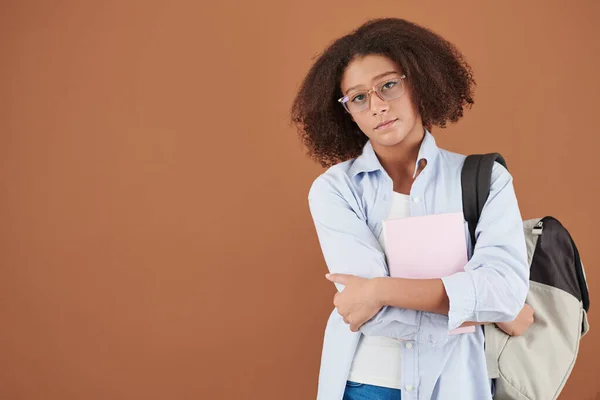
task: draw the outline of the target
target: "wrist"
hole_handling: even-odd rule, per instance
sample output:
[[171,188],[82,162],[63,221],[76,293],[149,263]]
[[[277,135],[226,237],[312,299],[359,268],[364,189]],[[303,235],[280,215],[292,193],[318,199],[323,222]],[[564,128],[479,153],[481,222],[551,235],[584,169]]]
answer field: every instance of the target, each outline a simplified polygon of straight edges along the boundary
[[378,306],[381,307],[387,306],[385,296],[386,290],[385,286],[388,281],[388,278],[382,277],[378,277],[371,280],[373,284],[373,298]]

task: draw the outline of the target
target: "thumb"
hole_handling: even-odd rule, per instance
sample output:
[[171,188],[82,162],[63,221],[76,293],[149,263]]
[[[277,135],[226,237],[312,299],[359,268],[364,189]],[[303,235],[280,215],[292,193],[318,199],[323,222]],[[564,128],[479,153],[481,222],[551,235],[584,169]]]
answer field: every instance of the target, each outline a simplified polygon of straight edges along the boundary
[[341,284],[346,285],[350,279],[351,276],[346,274],[326,274],[326,279],[327,279],[332,282]]

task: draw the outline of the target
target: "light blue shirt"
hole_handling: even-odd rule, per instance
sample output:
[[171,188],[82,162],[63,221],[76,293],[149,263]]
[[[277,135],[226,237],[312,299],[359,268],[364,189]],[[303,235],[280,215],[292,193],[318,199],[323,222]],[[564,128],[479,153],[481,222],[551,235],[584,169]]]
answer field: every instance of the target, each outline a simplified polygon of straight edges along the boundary
[[[352,332],[335,309],[330,316],[325,330],[317,399],[322,400],[341,400],[355,351],[361,334],[407,339],[402,351],[402,399],[479,400],[492,399],[484,352],[483,328],[477,326],[476,333],[448,335],[449,331],[468,321],[497,322],[514,320],[522,308],[529,288],[529,269],[522,221],[510,173],[497,162],[493,169],[490,195],[484,207],[476,232],[477,242],[464,271],[442,279],[450,304],[448,316],[415,310],[385,307],[356,332]],[[378,239],[392,200],[393,182],[381,165],[369,140],[359,157],[332,166],[313,182],[308,196],[310,209],[326,264],[330,272],[356,275],[367,278],[388,276],[386,260]],[[415,167],[416,171],[419,160],[426,159],[427,165],[416,178],[410,192],[410,216],[462,212],[461,171],[465,156],[439,149],[431,133],[425,132]]]

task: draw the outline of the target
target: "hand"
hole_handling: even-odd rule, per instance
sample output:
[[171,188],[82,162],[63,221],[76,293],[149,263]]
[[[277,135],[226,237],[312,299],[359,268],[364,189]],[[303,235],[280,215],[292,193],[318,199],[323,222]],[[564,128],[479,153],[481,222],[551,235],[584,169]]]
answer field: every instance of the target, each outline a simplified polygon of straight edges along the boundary
[[327,274],[326,278],[332,282],[341,284],[345,286],[343,291],[336,293],[333,302],[338,312],[343,318],[344,322],[350,325],[351,332],[357,332],[362,325],[373,317],[382,307],[377,298],[375,285],[375,280],[344,274]]
[[510,322],[500,322],[495,324],[506,333],[511,336],[518,336],[523,334],[529,327],[534,321],[534,312],[533,308],[526,303],[515,320]]

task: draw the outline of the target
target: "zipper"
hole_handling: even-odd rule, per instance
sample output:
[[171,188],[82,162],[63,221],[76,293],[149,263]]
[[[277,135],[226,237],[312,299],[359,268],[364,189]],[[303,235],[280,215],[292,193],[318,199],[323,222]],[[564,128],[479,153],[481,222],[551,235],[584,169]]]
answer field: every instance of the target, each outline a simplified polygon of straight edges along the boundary
[[544,222],[542,218],[532,229],[532,234],[538,236],[542,235],[543,231],[543,226]]

